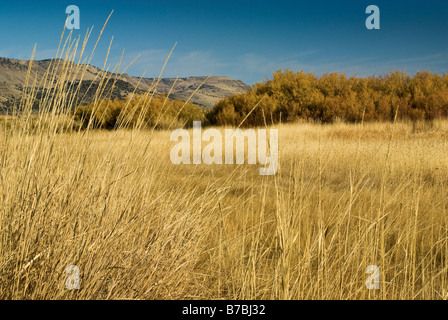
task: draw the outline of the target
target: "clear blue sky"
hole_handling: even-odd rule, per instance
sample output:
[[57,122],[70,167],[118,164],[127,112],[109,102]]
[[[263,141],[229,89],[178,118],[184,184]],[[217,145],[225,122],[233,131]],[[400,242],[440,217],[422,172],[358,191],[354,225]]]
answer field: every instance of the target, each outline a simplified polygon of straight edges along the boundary
[[[271,76],[273,71],[286,68],[319,74],[338,71],[361,76],[377,75],[392,70],[400,69],[412,74],[419,70],[429,70],[440,73],[448,72],[448,0],[390,0],[288,1],[203,0],[113,1],[29,1],[23,0],[16,2],[3,0],[0,5],[0,56],[27,60],[37,42],[37,59],[54,57],[66,16],[65,8],[72,3],[80,8],[82,28],[74,34],[85,34],[87,27],[94,26],[92,41],[96,38],[110,11],[114,11],[94,57],[93,64],[101,68],[111,37],[114,36],[110,63],[116,63],[125,48],[125,62],[129,62],[139,54],[140,58],[129,70],[129,74],[136,76],[157,76],[172,46],[178,44],[164,73],[165,77],[184,77],[202,75],[228,76],[253,84]],[[381,30],[366,30],[366,7],[371,4],[377,5],[381,11]]]

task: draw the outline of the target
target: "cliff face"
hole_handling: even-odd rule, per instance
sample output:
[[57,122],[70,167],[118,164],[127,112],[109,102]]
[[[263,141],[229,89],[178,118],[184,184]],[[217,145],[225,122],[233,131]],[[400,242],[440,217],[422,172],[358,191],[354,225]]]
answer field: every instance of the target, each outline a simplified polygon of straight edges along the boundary
[[[25,82],[29,61],[4,58],[0,58],[0,110],[4,111],[9,108],[20,98],[22,91],[22,87]],[[244,91],[251,88],[240,80],[234,80],[228,77],[221,77],[215,76],[208,79],[191,99],[191,102],[210,108],[219,100]],[[177,81],[173,78],[162,78],[156,88],[156,92],[169,94],[168,93],[174,84],[170,97],[183,100],[187,100],[196,89],[207,77],[200,77],[179,78]],[[124,98],[138,86],[137,93],[141,93],[147,91],[156,80],[151,78],[143,78],[139,85],[139,79],[125,74],[116,85],[116,88],[112,94],[112,98],[116,98],[120,99]],[[77,102],[81,104],[91,102],[96,88],[95,79],[101,70],[93,66],[88,66],[87,71],[83,77],[83,87],[85,91],[81,91],[84,100]],[[49,88],[49,85],[45,88],[38,82],[45,73],[50,64],[51,60],[41,60],[32,62],[32,77],[37,79],[36,86],[42,91]],[[80,76],[78,76],[75,81],[80,80]],[[90,91],[86,91],[90,87]]]

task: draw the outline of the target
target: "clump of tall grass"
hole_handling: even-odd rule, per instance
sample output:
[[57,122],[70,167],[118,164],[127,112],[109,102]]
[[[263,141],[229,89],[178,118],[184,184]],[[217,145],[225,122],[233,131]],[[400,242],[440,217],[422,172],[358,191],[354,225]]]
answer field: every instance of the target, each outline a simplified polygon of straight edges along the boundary
[[[62,34],[56,57],[51,62],[45,74],[40,79],[32,70],[34,51],[30,61],[22,97],[19,104],[15,105],[10,115],[1,119],[2,134],[0,140],[1,160],[0,189],[2,210],[0,214],[0,297],[8,299],[29,298],[110,298],[117,281],[127,288],[140,288],[138,294],[118,294],[123,298],[141,297],[142,293],[156,298],[166,297],[167,283],[157,284],[165,279],[175,284],[181,278],[171,277],[174,272],[185,269],[184,280],[191,278],[188,272],[194,261],[186,258],[198,250],[195,239],[190,240],[183,237],[201,226],[201,221],[188,222],[191,218],[182,213],[188,206],[182,204],[184,199],[192,206],[199,201],[191,194],[177,195],[178,190],[158,194],[157,187],[160,172],[153,171],[154,151],[149,151],[151,131],[143,144],[133,145],[122,140],[132,130],[131,136],[146,125],[145,120],[163,70],[152,86],[140,99],[139,111],[130,118],[124,111],[117,116],[119,120],[114,125],[117,130],[101,142],[95,141],[98,136],[92,134],[98,118],[108,110],[104,105],[118,80],[127,68],[120,70],[121,61],[110,71],[106,68],[108,52],[102,69],[92,83],[96,83],[93,102],[89,107],[89,118],[78,119],[79,113],[73,112],[85,73],[110,15],[98,36],[90,56],[84,53],[93,29],[88,30],[83,40],[73,37],[72,32],[66,37]],[[83,292],[70,292],[64,286],[64,270],[69,265],[79,265],[83,274]],[[172,117],[169,125],[163,108],[151,119],[154,130],[160,125],[179,126],[183,111],[193,107],[185,101],[181,106],[176,100],[174,109],[179,118]],[[142,264],[147,265],[151,261],[152,265],[138,281],[132,270]],[[166,217],[157,213],[165,207],[183,214]],[[38,88],[47,88],[39,99],[38,108],[34,109]],[[175,256],[166,251],[167,246],[177,247]],[[115,275],[125,269],[128,281]],[[140,237],[121,240],[123,233]],[[163,103],[162,107],[170,108],[170,103]],[[170,202],[179,199],[176,207]],[[172,263],[173,257],[180,263]],[[83,120],[82,127],[76,123]],[[148,183],[155,187],[148,189]],[[122,182],[130,181],[131,185]]]

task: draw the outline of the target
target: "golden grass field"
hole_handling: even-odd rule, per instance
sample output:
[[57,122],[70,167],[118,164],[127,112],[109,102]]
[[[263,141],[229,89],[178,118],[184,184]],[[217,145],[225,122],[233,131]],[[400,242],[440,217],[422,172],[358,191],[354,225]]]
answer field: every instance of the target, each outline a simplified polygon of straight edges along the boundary
[[[142,129],[142,124],[129,128],[125,122],[115,131],[71,130],[74,119],[70,102],[78,89],[67,81],[85,72],[86,64],[73,64],[80,39],[71,39],[71,33],[56,56],[64,59],[51,66],[43,79],[34,81],[31,70],[24,86],[23,98],[14,115],[0,118],[0,299],[448,299],[448,160],[447,156],[448,120],[428,123],[377,123],[324,125],[301,123],[279,125],[279,170],[275,176],[259,176],[259,165],[173,165],[170,160],[170,150],[175,143],[170,141],[170,131]],[[374,264],[380,268],[380,290],[368,290],[366,268]],[[79,290],[68,290],[66,268],[72,265],[79,267],[81,281]],[[37,82],[44,87],[50,82],[55,87],[40,99],[38,112],[31,110]],[[100,107],[106,82],[115,80],[104,75],[99,81],[95,106]],[[81,63],[86,42],[85,38],[79,58]]]
[[[350,125],[289,124],[279,126],[279,172],[274,176],[258,176],[258,165],[171,165],[169,131],[130,130],[53,133],[44,130],[36,134],[22,134],[4,130],[0,140],[1,161],[0,182],[0,298],[7,299],[442,299],[448,298],[448,214],[448,160],[447,155],[448,121],[439,121],[429,127],[425,123],[417,128],[407,123]],[[67,290],[65,269],[70,265],[78,266],[81,273],[81,290]],[[368,290],[365,285],[368,265],[377,265],[380,269],[381,290]]]

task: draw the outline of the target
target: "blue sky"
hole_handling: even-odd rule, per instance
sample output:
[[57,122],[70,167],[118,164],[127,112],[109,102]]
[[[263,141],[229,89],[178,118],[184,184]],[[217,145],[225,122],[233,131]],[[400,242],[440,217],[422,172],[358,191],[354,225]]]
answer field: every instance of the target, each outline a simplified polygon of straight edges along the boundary
[[[114,36],[110,60],[112,64],[117,63],[124,48],[126,63],[140,55],[139,59],[128,71],[130,75],[151,77],[158,76],[165,60],[174,43],[178,43],[164,73],[165,77],[183,77],[204,75],[227,76],[253,84],[271,76],[278,69],[303,70],[321,75],[326,72],[344,72],[350,75],[369,76],[400,69],[412,74],[419,70],[429,70],[440,73],[448,72],[448,0],[391,0],[287,1],[202,0],[114,1],[23,1],[17,2],[9,1],[0,3],[0,56],[21,59],[28,59],[36,42],[38,59],[54,57],[66,16],[65,7],[73,4],[79,6],[81,28],[73,33],[84,35],[88,27],[94,26],[91,41],[92,46],[110,11],[114,11],[91,63],[102,68],[110,38]],[[365,27],[366,7],[373,4],[381,9],[381,30],[369,30]]]

